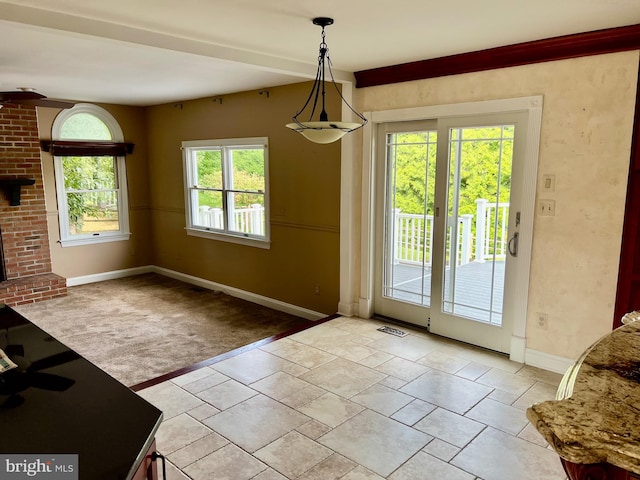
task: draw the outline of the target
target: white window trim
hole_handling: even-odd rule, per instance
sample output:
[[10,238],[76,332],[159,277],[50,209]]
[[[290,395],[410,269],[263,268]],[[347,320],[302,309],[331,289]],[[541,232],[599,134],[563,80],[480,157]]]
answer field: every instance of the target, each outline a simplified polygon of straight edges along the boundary
[[[184,183],[186,228],[187,235],[265,249],[270,249],[271,244],[270,240],[269,175],[269,150],[268,137],[251,137],[247,138],[220,139],[189,141],[182,141]],[[253,145],[264,145],[264,163],[265,179],[264,202],[265,230],[263,238],[248,236],[244,234],[218,230],[194,225],[192,220],[193,206],[189,186],[194,184],[190,158],[190,152],[194,149],[208,147],[251,146]]]
[[[54,156],[54,169],[59,221],[60,243],[62,247],[67,247],[130,240],[129,212],[127,186],[126,164],[124,156],[115,157],[118,182],[118,192],[119,220],[121,227],[120,231],[99,232],[83,235],[69,235],[69,224],[66,194],[64,186],[64,175],[62,163],[62,157]],[[63,125],[69,117],[83,112],[94,116],[102,121],[111,132],[112,141],[119,142],[124,142],[124,135],[121,128],[115,118],[106,110],[96,105],[81,103],[59,113],[55,119],[52,128],[52,139],[57,140],[87,141],[87,139],[60,138]]]

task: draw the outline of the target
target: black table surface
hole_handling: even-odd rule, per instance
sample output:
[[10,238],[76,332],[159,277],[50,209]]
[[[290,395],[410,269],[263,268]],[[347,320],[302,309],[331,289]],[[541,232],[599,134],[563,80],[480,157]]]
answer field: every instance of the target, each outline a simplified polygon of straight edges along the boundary
[[0,374],[0,454],[78,454],[80,479],[126,479],[131,477],[154,437],[162,418],[162,412],[125,386],[7,306],[1,306],[0,311],[0,347],[19,367]]

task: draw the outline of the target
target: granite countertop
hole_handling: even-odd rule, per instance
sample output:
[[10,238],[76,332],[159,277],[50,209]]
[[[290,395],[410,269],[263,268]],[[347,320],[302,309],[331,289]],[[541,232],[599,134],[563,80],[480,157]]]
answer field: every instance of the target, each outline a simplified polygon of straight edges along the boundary
[[640,475],[640,322],[634,322],[619,328],[602,338],[586,351],[566,373],[559,387],[557,400],[543,402],[532,405],[527,411],[527,417],[560,457],[573,463],[588,464],[605,462]]
[[80,477],[98,480],[131,479],[151,444],[162,419],[162,412],[103,371],[8,307],[0,307],[0,347],[17,367],[0,374],[0,454],[78,454]]

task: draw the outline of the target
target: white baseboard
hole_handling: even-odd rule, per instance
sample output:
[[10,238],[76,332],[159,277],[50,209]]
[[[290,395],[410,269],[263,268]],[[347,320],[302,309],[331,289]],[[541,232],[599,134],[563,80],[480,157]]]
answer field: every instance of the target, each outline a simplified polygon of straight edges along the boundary
[[574,364],[575,360],[527,348],[525,352],[525,364],[562,374],[566,372],[568,368]]
[[153,272],[188,283],[212,290],[220,291],[231,296],[239,298],[270,308],[314,321],[327,317],[327,315],[322,313],[311,310],[254,293],[186,274],[160,267],[153,266]]
[[156,273],[208,289],[214,290],[270,308],[287,313],[313,321],[322,319],[328,316],[325,314],[257,294],[207,280],[168,269],[151,265],[148,266],[139,267],[83,276],[77,277],[67,278],[67,286],[71,287],[84,284],[91,283],[137,275],[147,273]]
[[[220,291],[226,294],[239,298],[270,308],[314,321],[327,317],[325,314],[257,294],[161,267],[150,265],[149,266],[139,267],[76,277],[67,278],[67,286],[71,287],[91,283],[109,280],[147,273],[156,273],[208,289]],[[563,374],[573,364],[574,360],[527,348],[524,353],[524,364]],[[344,309],[348,316],[353,316],[356,305],[350,304],[341,304],[339,311]],[[517,341],[515,345],[520,346],[521,342]]]
[[121,278],[147,273],[150,273],[154,271],[154,266],[145,266],[143,267],[138,267],[101,273],[69,278],[66,279],[66,283],[68,287],[76,286],[86,284]]

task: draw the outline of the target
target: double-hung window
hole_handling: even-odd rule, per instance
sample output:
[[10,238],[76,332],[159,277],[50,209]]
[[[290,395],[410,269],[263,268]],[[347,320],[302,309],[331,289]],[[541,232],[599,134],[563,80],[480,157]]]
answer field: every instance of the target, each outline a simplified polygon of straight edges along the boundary
[[265,248],[269,248],[268,145],[268,137],[193,141],[182,141],[185,179],[186,215],[187,234]]
[[125,159],[124,154],[111,153],[107,146],[123,141],[123,133],[117,122],[106,110],[92,104],[78,104],[68,110],[64,110],[57,116],[53,126],[53,144],[58,140],[63,144],[73,144],[75,148],[71,151],[60,153],[53,150],[56,187],[58,202],[60,233],[60,242],[63,247],[130,239],[129,229],[126,172]]

